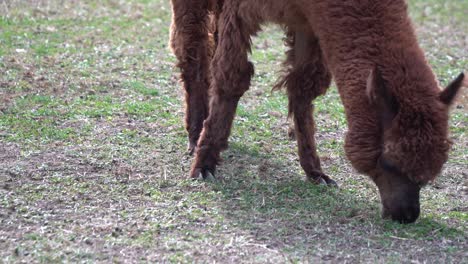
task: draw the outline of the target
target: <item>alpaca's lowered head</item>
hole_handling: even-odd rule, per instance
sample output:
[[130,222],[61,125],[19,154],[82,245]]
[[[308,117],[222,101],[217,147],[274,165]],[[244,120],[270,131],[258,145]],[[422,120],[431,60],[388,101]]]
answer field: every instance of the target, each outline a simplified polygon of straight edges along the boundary
[[[367,83],[367,96],[376,110],[381,133],[380,155],[373,169],[369,173],[379,190],[383,207],[383,216],[404,223],[414,222],[418,218],[420,210],[419,197],[420,188],[439,175],[443,165],[447,160],[450,143],[448,136],[448,112],[450,106],[463,83],[464,73],[460,74],[449,86],[440,92],[432,93],[424,93],[414,100],[406,100],[403,95],[396,96],[389,87],[389,83],[383,77],[379,70],[376,68],[371,71]],[[427,87],[428,91],[433,87]]]

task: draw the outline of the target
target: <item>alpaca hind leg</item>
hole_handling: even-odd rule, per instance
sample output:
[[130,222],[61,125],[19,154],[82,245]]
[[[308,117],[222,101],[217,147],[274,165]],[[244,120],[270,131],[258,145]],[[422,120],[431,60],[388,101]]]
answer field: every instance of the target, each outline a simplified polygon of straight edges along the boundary
[[170,45],[178,61],[177,65],[181,71],[181,78],[185,92],[185,102],[186,106],[185,121],[185,126],[188,133],[189,141],[188,148],[190,155],[194,151],[205,120],[208,114],[208,107],[209,99],[208,92],[210,84],[209,81],[209,65],[213,48],[213,42],[210,38],[209,32],[211,27],[210,22],[208,0],[192,0],[186,1],[176,0],[172,0],[173,17],[172,18]]
[[317,97],[325,93],[331,82],[331,76],[323,59],[318,41],[312,33],[298,32],[288,32],[288,43],[292,49],[288,51],[287,58],[287,64],[289,64],[289,72],[286,76],[283,82],[287,89],[289,101],[289,113],[293,116],[293,120],[295,125],[295,134],[298,144],[298,152],[301,166],[305,171],[308,180],[318,184],[322,184],[337,185],[334,181],[322,172],[320,160],[316,150],[316,145],[314,136],[315,130],[312,101]]
[[[253,74],[253,66],[248,60],[248,52],[250,49],[250,36],[253,31],[249,31],[247,26],[242,23],[242,20],[233,13],[236,8],[224,8],[219,20],[220,30],[219,42],[212,63],[212,83],[209,115],[205,122],[191,170],[190,174],[192,178],[198,178],[201,176],[206,179],[210,177],[214,174],[216,167],[220,160],[220,152],[227,148],[227,143],[238,102],[243,93],[249,88],[251,77]],[[233,5],[237,4],[234,2],[229,2]]]

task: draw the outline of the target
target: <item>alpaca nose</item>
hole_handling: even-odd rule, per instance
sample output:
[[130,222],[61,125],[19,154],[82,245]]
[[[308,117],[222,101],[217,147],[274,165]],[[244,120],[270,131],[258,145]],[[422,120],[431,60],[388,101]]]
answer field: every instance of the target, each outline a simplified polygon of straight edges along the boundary
[[420,209],[419,204],[406,204],[408,205],[403,205],[396,208],[390,212],[391,219],[393,220],[404,224],[411,223],[415,222],[417,218],[418,218],[420,213]]

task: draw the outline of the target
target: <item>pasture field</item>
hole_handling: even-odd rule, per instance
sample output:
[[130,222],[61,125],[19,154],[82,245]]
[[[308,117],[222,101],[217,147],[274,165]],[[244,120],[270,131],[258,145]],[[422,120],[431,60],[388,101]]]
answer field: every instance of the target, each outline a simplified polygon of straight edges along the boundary
[[[356,173],[344,156],[343,144],[347,125],[335,86],[316,102],[317,139],[324,170],[338,182],[340,189],[319,187],[305,183],[296,152],[296,143],[287,137],[287,101],[283,92],[271,92],[284,57],[283,34],[277,26],[265,26],[265,31],[253,40],[255,48],[250,58],[256,64],[256,74],[251,88],[241,100],[230,141],[230,148],[223,153],[224,160],[217,173],[221,178],[216,184],[187,180],[191,157],[186,154],[187,135],[184,128],[183,94],[173,56],[167,46],[170,20],[170,0],[68,0],[1,0],[0,5],[0,263],[111,262],[157,262],[282,263],[286,262],[373,263],[466,263],[468,259],[468,110],[467,88],[452,109],[451,128],[454,145],[441,176],[422,191],[422,214],[415,224],[403,225],[380,219],[380,203],[376,187],[367,177]],[[468,0],[411,0],[409,6],[421,44],[443,87],[468,66]]]

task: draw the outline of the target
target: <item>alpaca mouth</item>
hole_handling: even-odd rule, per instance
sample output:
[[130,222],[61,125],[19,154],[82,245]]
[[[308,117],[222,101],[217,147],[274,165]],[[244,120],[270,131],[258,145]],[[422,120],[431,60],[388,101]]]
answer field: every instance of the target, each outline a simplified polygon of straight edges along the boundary
[[419,204],[415,204],[417,205],[413,205],[393,208],[393,210],[390,209],[384,205],[383,205],[382,209],[382,213],[381,215],[383,219],[387,219],[395,221],[403,224],[407,224],[415,222],[419,216],[420,212],[420,208]]

